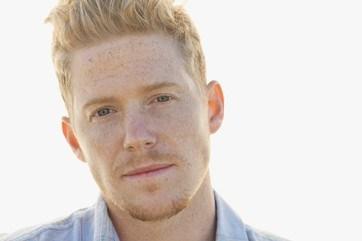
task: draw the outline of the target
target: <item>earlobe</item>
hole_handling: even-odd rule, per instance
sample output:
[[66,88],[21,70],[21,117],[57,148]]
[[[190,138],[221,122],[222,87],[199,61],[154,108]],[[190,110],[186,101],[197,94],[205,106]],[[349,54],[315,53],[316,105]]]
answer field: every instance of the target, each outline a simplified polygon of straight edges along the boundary
[[75,135],[73,128],[68,117],[63,117],[62,120],[62,131],[65,138],[72,149],[73,152],[79,160],[84,161],[84,157],[81,149],[76,136]]
[[224,115],[224,98],[222,89],[219,83],[215,81],[211,81],[208,85],[207,87],[208,97],[209,119],[209,128],[211,133],[215,133],[220,127],[222,123]]

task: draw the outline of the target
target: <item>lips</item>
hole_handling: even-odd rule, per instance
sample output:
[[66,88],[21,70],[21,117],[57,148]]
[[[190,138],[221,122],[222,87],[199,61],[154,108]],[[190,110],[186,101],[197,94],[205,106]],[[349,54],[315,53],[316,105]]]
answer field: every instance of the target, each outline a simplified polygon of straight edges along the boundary
[[151,174],[155,174],[162,171],[167,169],[174,165],[171,164],[154,164],[143,167],[140,167],[132,170],[128,172],[123,176],[128,177],[133,177],[145,175]]

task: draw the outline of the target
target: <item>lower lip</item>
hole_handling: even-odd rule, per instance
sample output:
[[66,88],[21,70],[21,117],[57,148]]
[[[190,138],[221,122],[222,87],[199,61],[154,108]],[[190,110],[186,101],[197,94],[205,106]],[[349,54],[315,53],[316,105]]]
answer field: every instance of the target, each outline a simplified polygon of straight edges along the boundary
[[128,176],[125,176],[125,178],[132,179],[146,178],[159,176],[164,174],[170,170],[173,166],[174,165],[169,165],[171,166],[166,166],[159,169],[154,170],[137,174]]

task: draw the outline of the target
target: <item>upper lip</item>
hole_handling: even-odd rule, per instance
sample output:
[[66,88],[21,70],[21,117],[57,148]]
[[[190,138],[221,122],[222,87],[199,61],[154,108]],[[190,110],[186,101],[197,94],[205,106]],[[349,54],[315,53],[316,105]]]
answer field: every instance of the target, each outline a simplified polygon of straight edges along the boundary
[[150,172],[165,168],[172,166],[172,164],[153,164],[145,166],[136,168],[129,171],[124,174],[124,176],[131,176],[138,175],[143,173]]

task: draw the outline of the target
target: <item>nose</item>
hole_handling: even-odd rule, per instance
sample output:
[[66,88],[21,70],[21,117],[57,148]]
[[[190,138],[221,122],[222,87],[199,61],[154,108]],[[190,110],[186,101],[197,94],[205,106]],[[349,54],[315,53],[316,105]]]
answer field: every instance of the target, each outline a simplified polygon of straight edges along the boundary
[[146,119],[145,117],[141,115],[136,115],[138,116],[134,116],[131,118],[126,118],[128,119],[125,124],[125,134],[123,143],[124,149],[131,152],[140,151],[148,149],[151,149],[156,143],[156,139],[155,135],[148,130],[146,123]]

